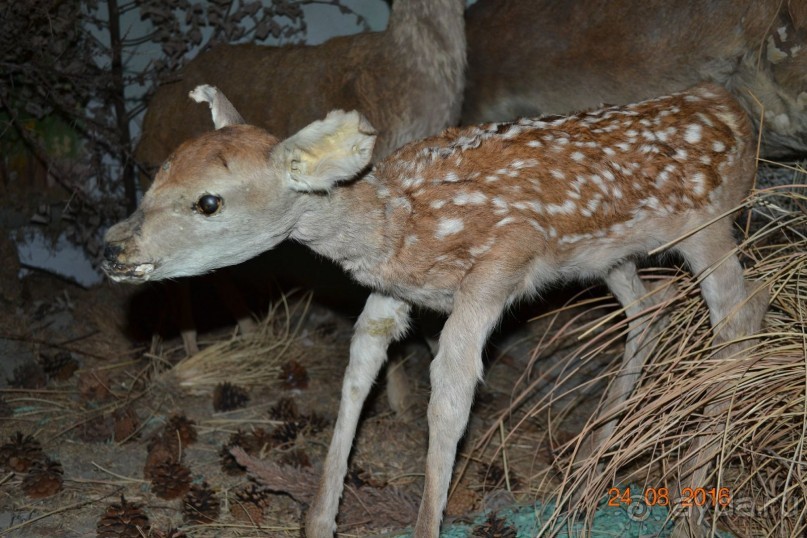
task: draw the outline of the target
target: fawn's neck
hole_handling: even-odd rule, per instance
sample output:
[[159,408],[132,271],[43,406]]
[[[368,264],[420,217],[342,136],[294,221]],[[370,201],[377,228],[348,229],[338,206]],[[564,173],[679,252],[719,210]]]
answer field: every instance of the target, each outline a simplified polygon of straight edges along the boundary
[[390,217],[388,205],[378,194],[379,187],[370,176],[347,184],[339,186],[329,193],[306,195],[300,201],[302,211],[290,238],[304,244],[319,254],[338,263],[349,272],[371,271],[387,258],[391,239],[389,221]]

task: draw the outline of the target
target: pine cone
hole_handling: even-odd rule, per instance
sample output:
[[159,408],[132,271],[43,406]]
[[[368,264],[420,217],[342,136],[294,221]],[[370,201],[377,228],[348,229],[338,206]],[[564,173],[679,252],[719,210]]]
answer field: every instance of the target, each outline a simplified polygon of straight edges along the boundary
[[220,511],[220,503],[215,494],[205,481],[200,485],[193,485],[190,490],[184,498],[182,510],[185,521],[189,524],[207,524],[212,523],[219,517]]
[[178,414],[170,417],[164,427],[164,435],[180,439],[182,446],[187,446],[196,442],[198,438],[198,435],[195,426],[195,422],[189,419],[184,415]]
[[77,384],[80,393],[83,399],[89,401],[104,401],[112,396],[110,389],[110,381],[108,372],[104,370],[97,370],[93,369],[84,371],[79,375]]
[[242,448],[246,451],[254,451],[255,443],[252,432],[239,430],[229,436],[227,444],[231,446],[238,446]]
[[46,460],[34,462],[22,482],[22,489],[28,497],[35,499],[39,499],[52,496],[61,491],[63,484],[63,470],[62,466],[58,461],[47,459]]
[[159,497],[168,500],[177,498],[183,495],[189,491],[191,482],[191,474],[189,468],[177,462],[163,462],[158,464],[153,468],[151,481],[152,487],[152,492]]
[[248,502],[264,508],[269,505],[269,496],[270,490],[254,482],[251,482],[235,491],[236,499],[242,502]]
[[328,426],[329,422],[323,417],[315,413],[308,415],[299,415],[296,420],[287,421],[274,429],[272,433],[272,437],[277,444],[293,443],[299,435],[304,434],[314,435],[320,432]]
[[79,367],[78,361],[73,356],[70,352],[59,351],[53,355],[41,355],[39,362],[46,375],[54,380],[65,381],[71,377]]
[[179,462],[181,458],[181,451],[179,443],[176,437],[167,437],[158,435],[152,438],[147,446],[148,453],[143,473],[145,478],[150,479],[154,478],[154,472],[157,466],[163,463]]
[[[494,489],[502,487],[506,484],[505,473],[504,469],[500,466],[496,464],[492,464],[488,466],[480,468],[478,476],[479,476],[479,481],[488,489]],[[513,490],[518,489],[520,482],[516,476],[511,472],[509,479],[510,485]]]
[[222,471],[227,474],[233,476],[242,474],[246,472],[246,468],[240,465],[230,451],[232,447],[238,445],[227,444],[223,444],[219,451],[220,462]]
[[235,492],[235,500],[230,505],[231,514],[236,520],[257,525],[263,521],[263,510],[268,504],[268,491],[254,483],[248,485],[240,489]]
[[14,368],[12,378],[7,379],[9,386],[24,389],[37,389],[45,387],[47,383],[47,378],[43,369],[37,362],[25,362]]
[[227,474],[234,475],[242,474],[246,471],[245,467],[241,466],[230,452],[230,447],[239,446],[248,452],[249,438],[248,434],[239,429],[236,433],[231,434],[227,442],[221,448],[219,452],[222,470]]
[[251,503],[239,501],[235,501],[230,504],[230,512],[233,518],[238,521],[241,522],[254,525],[259,525],[263,520],[263,508]]
[[122,442],[125,440],[130,440],[136,437],[136,433],[140,423],[139,418],[135,411],[130,407],[117,410],[113,415],[114,423],[114,442]]
[[281,381],[282,386],[286,389],[307,389],[309,380],[306,368],[293,359],[284,364],[278,377]]
[[221,462],[222,470],[228,474],[235,475],[245,472],[245,468],[240,465],[235,459],[230,452],[230,448],[237,446],[241,447],[244,451],[251,455],[255,455],[267,450],[275,445],[275,441],[274,436],[262,428],[257,428],[250,432],[244,432],[240,430],[232,434],[226,443],[222,446],[219,452]]
[[256,428],[249,433],[249,446],[243,448],[250,454],[259,454],[268,450],[275,446],[274,436],[264,428]]
[[497,517],[495,513],[491,513],[485,523],[482,524],[473,529],[472,538],[516,538],[517,534],[517,530],[507,523],[505,519]]
[[9,442],[0,447],[0,464],[9,470],[21,473],[27,472],[34,462],[45,460],[45,456],[42,450],[41,444],[30,435],[24,435],[18,431],[15,435],[11,437]]
[[218,412],[223,411],[229,411],[245,407],[246,403],[250,400],[245,388],[228,382],[224,382],[217,385],[214,390],[213,395],[213,409]]
[[330,425],[330,421],[324,417],[316,413],[312,413],[304,416],[303,419],[307,433],[314,435],[324,430]]
[[114,503],[108,506],[106,511],[97,524],[97,538],[141,538],[148,533],[150,526],[148,518],[142,510],[142,505],[126,501],[122,494],[120,503]]
[[305,429],[305,425],[299,420],[288,421],[275,428],[272,433],[272,437],[276,443],[281,445],[295,442],[298,436]]
[[279,421],[285,421],[294,420],[298,418],[299,413],[297,405],[293,399],[283,397],[268,411],[271,419]]

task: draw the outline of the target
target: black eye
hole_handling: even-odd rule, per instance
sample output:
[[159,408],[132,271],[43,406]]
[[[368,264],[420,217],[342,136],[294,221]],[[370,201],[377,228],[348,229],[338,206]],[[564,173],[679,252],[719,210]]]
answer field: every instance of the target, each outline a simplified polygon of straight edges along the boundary
[[194,209],[206,216],[210,216],[218,212],[222,205],[222,199],[218,196],[210,194],[205,194],[199,198]]

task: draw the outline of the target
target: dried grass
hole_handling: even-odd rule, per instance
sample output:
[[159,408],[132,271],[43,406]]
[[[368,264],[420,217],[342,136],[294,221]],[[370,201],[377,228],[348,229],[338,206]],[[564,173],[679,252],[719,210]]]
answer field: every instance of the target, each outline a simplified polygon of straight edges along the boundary
[[[538,498],[550,493],[557,499],[555,511],[543,527],[543,533],[581,517],[590,521],[609,488],[632,481],[638,489],[668,487],[674,508],[681,510],[677,495],[691,440],[698,435],[711,435],[719,444],[719,455],[707,483],[682,486],[729,488],[732,500],[728,507],[705,512],[714,532],[719,525],[741,536],[804,536],[807,531],[807,456],[805,437],[807,426],[807,248],[807,185],[796,185],[756,191],[745,206],[753,209],[742,219],[744,239],[738,250],[747,268],[746,278],[766,284],[771,291],[771,304],[762,332],[741,355],[717,358],[708,313],[699,293],[697,280],[685,271],[647,270],[645,276],[677,289],[675,295],[651,315],[667,319],[649,363],[645,366],[637,389],[618,411],[620,422],[612,437],[590,459],[571,464],[585,437],[610,417],[592,418],[578,437],[559,443],[554,427],[569,410],[554,404],[581,389],[568,383],[588,362],[608,357],[613,367],[588,383],[589,387],[615,377],[628,327],[621,310],[614,308],[588,324],[562,327],[580,337],[582,344],[553,366],[562,372],[555,390],[536,401],[529,400],[535,381],[515,395],[511,406],[474,447],[482,451],[500,436],[499,427],[516,422],[496,452],[527,422],[546,426],[546,439],[556,457],[552,468],[534,475],[531,487]],[[717,416],[704,413],[705,405],[724,404]],[[602,302],[583,302],[584,309],[602,308]]]
[[184,359],[162,374],[162,381],[175,382],[182,388],[193,394],[208,394],[223,380],[246,387],[278,385],[282,364],[291,358],[296,340],[311,301],[311,294],[306,294],[302,299],[291,303],[286,296],[274,304],[255,332],[219,341]]

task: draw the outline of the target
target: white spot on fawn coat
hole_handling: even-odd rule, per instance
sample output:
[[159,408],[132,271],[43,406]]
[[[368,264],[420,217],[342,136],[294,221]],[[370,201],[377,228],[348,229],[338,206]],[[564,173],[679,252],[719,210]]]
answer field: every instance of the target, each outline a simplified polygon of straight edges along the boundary
[[685,129],[684,140],[688,143],[693,144],[700,143],[702,136],[702,126],[698,124],[691,124]]
[[441,218],[438,222],[437,230],[435,234],[435,238],[440,239],[444,238],[450,235],[456,234],[460,232],[464,229],[464,223],[462,219],[458,218]]

